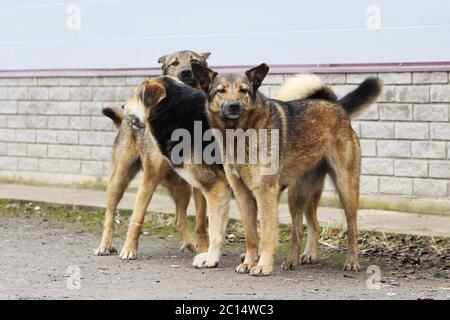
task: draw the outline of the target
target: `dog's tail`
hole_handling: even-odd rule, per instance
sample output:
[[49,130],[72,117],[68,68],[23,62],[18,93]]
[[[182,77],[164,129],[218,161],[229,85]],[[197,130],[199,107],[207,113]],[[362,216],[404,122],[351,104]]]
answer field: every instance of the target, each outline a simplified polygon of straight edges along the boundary
[[287,102],[288,101],[311,99],[320,99],[335,102],[337,101],[337,97],[333,91],[317,76],[313,74],[299,74],[289,79],[286,83],[282,85],[277,94],[275,99]]
[[102,111],[103,115],[107,116],[108,117],[113,121],[115,126],[118,128],[120,127],[122,122],[124,118],[124,115],[122,111],[117,108],[115,108],[105,107],[107,108],[103,108]]
[[349,115],[353,115],[363,110],[374,102],[382,91],[383,83],[382,81],[376,78],[368,78],[357,88],[340,99],[338,100],[335,94],[318,76],[311,74],[300,74],[290,79],[283,85],[281,87],[277,94],[276,99],[283,101],[289,101],[311,99],[320,99],[332,102],[342,106]]
[[383,87],[383,82],[376,78],[367,78],[354,90],[343,97],[337,101],[337,104],[342,106],[349,115],[353,115],[364,110],[364,109],[372,104],[377,98],[381,92]]

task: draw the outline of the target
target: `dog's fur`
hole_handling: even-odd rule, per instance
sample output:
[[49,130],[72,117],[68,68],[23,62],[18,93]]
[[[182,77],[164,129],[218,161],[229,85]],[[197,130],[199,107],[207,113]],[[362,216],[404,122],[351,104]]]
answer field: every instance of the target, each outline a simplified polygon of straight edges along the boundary
[[185,154],[182,163],[173,163],[171,156],[173,148],[175,144],[172,140],[172,133],[178,129],[186,129],[194,138],[194,120],[202,124],[202,134],[210,128],[205,111],[206,98],[203,92],[192,88],[173,77],[163,76],[149,79],[140,85],[136,90],[136,94],[125,102],[125,113],[133,117],[137,117],[141,123],[145,123],[145,143],[151,141],[157,145],[162,155],[170,162],[173,169],[194,187],[200,189],[206,199],[209,221],[209,247],[208,252],[199,254],[194,258],[193,266],[199,268],[212,268],[218,265],[224,240],[224,233],[228,218],[228,210],[231,191],[221,165],[217,164],[208,165],[203,163],[196,164],[194,160],[199,154],[191,139],[190,157]]
[[[140,124],[135,118],[125,117],[123,112],[118,108],[105,108],[102,113],[111,119],[119,130],[113,146],[111,169],[107,190],[106,210],[102,241],[95,253],[97,255],[106,255],[115,254],[116,250],[113,246],[114,223],[117,206],[130,182],[142,168],[143,174],[136,200],[132,221],[129,228],[126,242],[120,254],[121,259],[132,259],[136,258],[138,246],[138,240],[145,212],[154,190],[160,184],[167,188],[176,205],[176,223],[182,239],[182,250],[187,249],[201,253],[207,251],[206,224],[206,202],[199,190],[194,189],[193,192],[197,215],[196,222],[196,242],[192,241],[187,222],[187,209],[191,195],[191,187],[173,171],[152,141],[145,136]],[[193,87],[199,86],[192,74],[191,66],[194,62],[206,66],[209,53],[197,53],[185,50],[161,57],[158,61],[162,64],[163,74],[171,75],[179,78]]]
[[[292,240],[290,252],[281,268],[288,269],[296,268],[300,261],[299,250],[302,239],[302,218],[304,210],[307,219],[308,231],[308,241],[302,260],[307,263],[314,262],[317,257],[318,226],[316,212],[322,191],[325,177],[328,173],[334,183],[347,218],[348,232],[348,252],[344,266],[345,270],[360,270],[357,253],[357,212],[359,197],[359,186],[361,154],[358,138],[351,126],[349,115],[372,103],[381,91],[382,83],[376,79],[368,79],[356,90],[334,103],[326,100],[314,99],[298,101],[307,95],[314,96],[314,92],[327,95],[316,80],[311,78],[303,82],[301,78],[292,80],[280,91],[281,98],[291,102],[285,102],[268,98],[257,90],[270,69],[265,63],[240,75],[220,75],[204,66],[193,65],[194,74],[208,96],[207,112],[212,127],[221,131],[224,136],[225,129],[277,129],[279,133],[279,172],[272,175],[262,175],[263,165],[227,163],[224,156],[224,167],[227,178],[234,192],[243,219],[247,248],[245,259],[235,270],[239,273],[249,273],[253,275],[268,275],[272,272],[274,258],[278,241],[278,202],[281,191],[288,188],[288,203],[292,219]],[[258,261],[258,250],[256,224],[257,211],[260,216],[261,227],[260,256]],[[305,89],[304,85],[309,83],[313,90]],[[271,147],[269,136],[269,152],[275,152]],[[249,147],[248,142],[245,146],[247,154]]]

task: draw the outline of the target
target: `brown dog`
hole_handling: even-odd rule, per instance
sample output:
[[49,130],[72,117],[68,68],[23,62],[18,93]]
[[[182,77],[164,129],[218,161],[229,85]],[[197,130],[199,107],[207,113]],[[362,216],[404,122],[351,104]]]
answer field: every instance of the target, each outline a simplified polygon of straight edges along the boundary
[[[193,192],[197,215],[196,222],[196,244],[192,241],[187,222],[187,209],[191,195],[191,187],[172,170],[165,159],[154,144],[148,142],[144,149],[145,134],[138,122],[131,118],[125,117],[121,110],[110,108],[104,108],[103,113],[114,121],[119,130],[113,146],[111,169],[107,190],[106,210],[102,241],[95,253],[97,255],[108,255],[118,253],[113,246],[114,223],[117,206],[130,182],[142,168],[143,174],[134,209],[140,217],[132,222],[128,231],[126,243],[120,255],[121,259],[132,259],[136,258],[139,236],[144,215],[155,188],[160,184],[167,188],[176,206],[176,224],[182,238],[182,250],[187,249],[199,252],[206,252],[208,247],[206,236],[206,202],[199,190],[194,189]],[[175,76],[192,87],[199,86],[192,73],[191,64],[196,63],[206,66],[210,53],[197,53],[190,51],[180,51],[173,54],[164,56],[157,61],[162,64],[163,74]]]
[[[268,98],[257,91],[269,70],[265,63],[240,75],[221,75],[201,65],[193,65],[194,75],[208,94],[208,104],[207,111],[211,126],[225,136],[227,129],[254,130],[257,134],[254,142],[244,142],[240,147],[247,156],[256,154],[252,147],[265,148],[270,161],[263,163],[260,158],[256,164],[250,162],[240,163],[236,161],[237,153],[229,149],[231,141],[223,141],[222,153],[226,175],[235,195],[241,214],[246,235],[247,251],[244,262],[237,267],[237,273],[249,273],[254,276],[269,275],[272,271],[278,240],[278,204],[281,191],[288,188],[288,203],[292,219],[292,245],[288,256],[282,267],[286,269],[297,268],[300,259],[299,253],[302,237],[302,216],[305,209],[309,230],[308,244],[303,257],[304,262],[313,262],[316,258],[318,226],[316,215],[317,206],[322,192],[325,176],[329,175],[333,181],[346,215],[348,228],[348,251],[343,270],[359,270],[357,251],[357,212],[359,197],[359,185],[361,154],[358,138],[351,126],[349,115],[372,103],[381,91],[382,83],[376,79],[368,79],[357,89],[335,103],[318,99],[284,102]],[[288,84],[289,88],[283,88],[284,100],[288,101],[302,98],[303,84],[297,82],[299,86]],[[258,249],[256,225],[258,211],[261,223],[260,256],[258,261]],[[258,134],[266,132],[266,136]]]

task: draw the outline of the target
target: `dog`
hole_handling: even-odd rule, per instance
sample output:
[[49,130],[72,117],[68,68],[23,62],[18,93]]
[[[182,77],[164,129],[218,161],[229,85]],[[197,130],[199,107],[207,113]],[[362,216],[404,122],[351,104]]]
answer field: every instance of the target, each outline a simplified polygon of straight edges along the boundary
[[[361,161],[361,152],[358,138],[351,126],[350,116],[374,102],[382,90],[382,82],[375,78],[366,79],[356,90],[339,100],[303,99],[306,93],[313,97],[315,92],[325,93],[323,86],[295,79],[281,88],[281,98],[287,102],[266,97],[258,90],[269,70],[265,63],[240,74],[221,75],[206,67],[196,64],[192,66],[194,75],[208,96],[207,113],[211,126],[224,136],[227,130],[273,130],[265,142],[270,156],[278,155],[272,163],[242,164],[235,162],[236,153],[229,155],[229,142],[221,146],[225,173],[234,193],[242,217],[246,239],[246,253],[244,261],[235,269],[239,273],[249,273],[254,276],[266,276],[271,274],[278,241],[278,207],[280,193],[287,188],[288,204],[292,220],[291,247],[287,258],[282,265],[282,269],[296,269],[300,261],[299,251],[302,240],[302,218],[305,211],[308,229],[308,242],[302,258],[305,263],[315,262],[317,256],[318,226],[316,214],[326,175],[330,176],[335,186],[346,215],[348,230],[348,250],[343,270],[360,270],[357,251],[357,213],[359,198],[359,184]],[[258,213],[260,217],[261,227],[260,244],[258,249],[256,222]],[[273,165],[278,158],[278,171],[267,173],[268,166]],[[248,142],[241,146],[247,155],[252,153]],[[258,144],[264,141],[257,135]]]
[[[166,187],[175,203],[176,207],[176,226],[180,233],[182,241],[182,250],[186,249],[198,252],[206,252],[208,247],[206,235],[206,203],[200,191],[192,188],[171,169],[166,160],[158,151],[157,147],[150,143],[144,146],[145,137],[144,132],[135,118],[125,117],[123,111],[118,108],[105,108],[102,113],[111,119],[119,130],[113,146],[111,169],[106,194],[106,211],[102,238],[101,243],[94,253],[99,256],[116,254],[117,250],[113,246],[114,223],[117,207],[126,189],[131,181],[142,168],[143,174],[134,210],[139,216],[132,223],[129,228],[125,244],[120,254],[121,259],[135,259],[137,255],[138,240],[145,212],[152,196],[154,189],[159,185]],[[192,73],[191,64],[196,63],[206,66],[210,53],[196,53],[192,51],[185,50],[161,57],[158,62],[162,64],[162,70],[163,74],[175,76],[192,87],[198,87],[198,84]],[[188,228],[187,217],[187,209],[191,196],[193,192],[196,210],[196,243],[192,239]]]
[[[149,143],[155,144],[175,172],[194,187],[201,191],[206,200],[208,211],[208,223],[209,246],[207,252],[197,254],[193,261],[193,266],[197,268],[213,268],[218,266],[224,241],[224,234],[228,219],[229,204],[231,193],[223,168],[219,163],[208,164],[197,161],[208,145],[201,143],[199,151],[192,138],[195,134],[196,128],[195,123],[200,124],[200,133],[202,137],[210,127],[205,112],[206,99],[203,92],[185,84],[177,78],[168,76],[162,76],[149,79],[136,88],[135,94],[124,103],[124,110],[127,115],[136,119],[136,121],[145,125],[144,144]],[[182,162],[176,162],[172,156],[177,145],[171,137],[178,129],[190,135],[188,142],[188,151],[182,153]],[[131,221],[135,221],[134,212]],[[215,142],[211,141],[213,148]]]

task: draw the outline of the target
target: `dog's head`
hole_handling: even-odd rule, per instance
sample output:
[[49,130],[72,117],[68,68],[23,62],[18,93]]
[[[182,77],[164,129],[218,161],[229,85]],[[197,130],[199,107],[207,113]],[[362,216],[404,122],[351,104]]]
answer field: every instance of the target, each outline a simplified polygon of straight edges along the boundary
[[186,117],[185,113],[190,112],[196,108],[200,109],[206,104],[206,99],[203,92],[185,84],[177,78],[169,76],[151,77],[137,87],[133,96],[127,100],[123,106],[124,113],[131,118],[136,126],[141,128],[152,119],[159,121],[165,121],[169,118],[178,118],[182,119]]
[[167,75],[171,76],[176,77],[188,85],[193,87],[197,87],[198,83],[193,74],[192,69],[192,64],[196,63],[201,65],[207,67],[207,60],[210,55],[209,52],[202,53],[198,53],[187,50],[179,51],[172,54],[163,56],[158,59],[158,62],[162,64],[163,75]]
[[237,126],[239,122],[245,122],[252,113],[258,106],[257,100],[258,94],[258,90],[270,68],[265,63],[248,70],[243,74],[229,74],[219,75],[212,70],[204,66],[197,64],[193,64],[193,71],[203,91],[207,94],[208,100],[208,110],[213,120],[220,120],[226,128],[233,128]]

